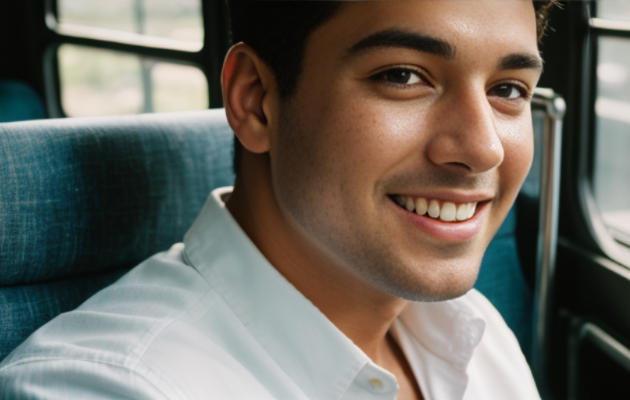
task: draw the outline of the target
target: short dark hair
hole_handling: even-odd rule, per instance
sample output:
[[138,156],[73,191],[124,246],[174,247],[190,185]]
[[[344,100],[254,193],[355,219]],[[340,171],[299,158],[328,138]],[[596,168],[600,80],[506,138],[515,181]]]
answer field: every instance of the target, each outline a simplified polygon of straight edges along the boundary
[[[299,0],[278,1],[260,0],[227,0],[230,17],[232,43],[244,42],[249,45],[268,66],[274,75],[277,83],[280,99],[287,99],[295,91],[301,70],[302,61],[307,40],[312,31],[336,14],[345,1],[321,1]],[[543,37],[548,23],[549,9],[557,0],[533,0],[537,21],[537,31],[539,40]],[[234,149],[234,170],[238,175],[243,147],[235,136]]]

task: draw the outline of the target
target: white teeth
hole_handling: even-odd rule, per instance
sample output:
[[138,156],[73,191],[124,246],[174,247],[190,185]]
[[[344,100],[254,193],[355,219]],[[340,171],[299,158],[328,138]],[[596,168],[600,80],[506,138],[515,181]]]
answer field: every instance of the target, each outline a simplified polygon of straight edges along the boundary
[[450,222],[455,220],[456,214],[456,207],[454,203],[449,202],[445,202],[442,207],[440,214],[440,219],[443,221]]
[[472,218],[474,216],[476,209],[477,203],[469,203],[469,210],[468,219]]
[[470,206],[470,202],[465,204],[460,204],[458,208],[457,209],[456,218],[458,221],[462,221],[468,219],[468,215]]
[[416,213],[420,215],[425,215],[427,211],[428,207],[426,199],[422,198],[418,198],[416,202]]
[[431,200],[431,201],[428,208],[428,215],[433,218],[438,218],[440,215],[440,210],[439,203],[435,200]]
[[406,209],[409,211],[413,211],[415,207],[414,201],[412,197],[407,197],[406,202]]
[[475,214],[477,203],[464,203],[458,205],[452,202],[444,202],[441,207],[437,200],[431,200],[429,202],[424,198],[418,198],[414,200],[414,198],[400,195],[396,195],[392,197],[397,204],[411,212],[415,212],[419,215],[424,215],[428,214],[431,218],[438,219],[447,222],[460,221],[464,221],[472,218]]

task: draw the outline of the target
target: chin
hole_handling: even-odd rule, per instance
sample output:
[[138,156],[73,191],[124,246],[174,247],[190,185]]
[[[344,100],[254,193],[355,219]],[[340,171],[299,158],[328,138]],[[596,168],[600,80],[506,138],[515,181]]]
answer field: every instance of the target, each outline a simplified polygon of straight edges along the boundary
[[463,296],[473,287],[478,275],[481,260],[472,261],[466,260],[461,260],[457,262],[441,261],[433,262],[429,272],[425,266],[391,268],[384,274],[373,276],[371,280],[373,284],[389,294],[412,301],[429,302],[445,301]]

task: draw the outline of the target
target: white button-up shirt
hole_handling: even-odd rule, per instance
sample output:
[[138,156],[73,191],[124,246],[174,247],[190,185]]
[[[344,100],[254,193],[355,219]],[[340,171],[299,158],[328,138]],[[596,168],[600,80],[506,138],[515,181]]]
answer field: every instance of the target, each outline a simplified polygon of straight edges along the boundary
[[[76,310],[59,316],[36,332],[0,364],[0,399],[76,399],[229,399],[344,400],[395,399],[398,389],[395,377],[372,361],[269,264],[231,216],[220,197],[227,189],[219,189],[213,192],[200,215],[185,237],[184,242],[143,262],[113,285],[95,295]],[[515,338],[494,307],[478,291],[472,290],[464,296],[450,301],[431,303],[411,303],[394,322],[390,332],[403,350],[426,400],[498,400],[539,399],[531,373]]]

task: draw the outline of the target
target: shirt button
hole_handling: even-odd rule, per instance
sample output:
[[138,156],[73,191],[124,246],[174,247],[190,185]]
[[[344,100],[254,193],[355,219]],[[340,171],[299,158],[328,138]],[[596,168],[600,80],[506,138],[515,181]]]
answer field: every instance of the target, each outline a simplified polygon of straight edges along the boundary
[[369,382],[372,389],[378,391],[382,389],[383,387],[383,383],[380,379],[374,378],[369,380]]

